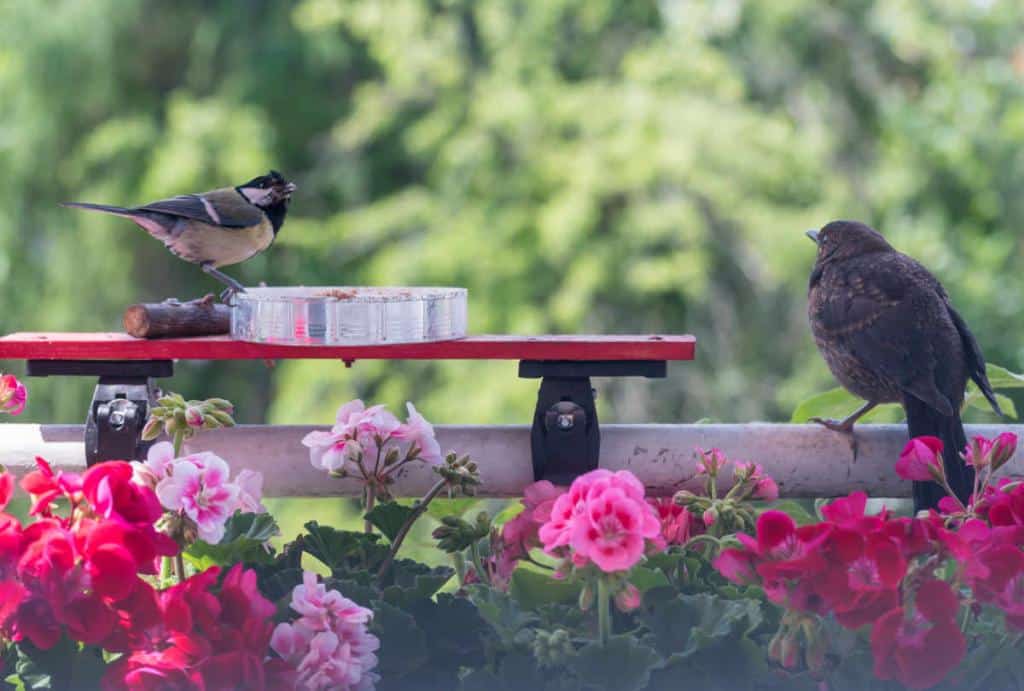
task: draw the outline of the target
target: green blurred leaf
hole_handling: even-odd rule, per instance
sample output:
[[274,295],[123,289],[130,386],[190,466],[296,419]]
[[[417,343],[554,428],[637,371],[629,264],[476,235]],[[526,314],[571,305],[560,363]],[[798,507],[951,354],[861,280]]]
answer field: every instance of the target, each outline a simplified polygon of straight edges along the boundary
[[780,500],[763,506],[763,510],[775,510],[782,511],[789,515],[799,525],[805,525],[818,522],[819,519],[801,503],[795,500]]
[[651,567],[645,566],[636,566],[630,572],[629,577],[629,581],[642,593],[653,588],[665,586],[670,584],[665,574],[659,569],[657,564],[651,564]]
[[[965,408],[970,407],[995,416],[995,413],[988,401],[980,391],[972,383],[968,388],[963,404]],[[1002,411],[1007,418],[1015,420],[1019,418],[1014,401],[1005,394],[995,393],[995,397]]]
[[481,503],[480,500],[473,498],[457,498],[453,499],[441,498],[437,498],[432,501],[427,508],[427,513],[436,519],[439,520],[447,516],[453,516],[462,517]]
[[578,598],[582,586],[578,583],[564,580],[557,580],[548,575],[521,566],[513,572],[510,583],[509,592],[522,607],[531,610],[547,604],[575,602]]
[[[796,408],[790,418],[790,423],[806,423],[813,417],[842,419],[851,414],[864,404],[863,400],[858,398],[841,387],[838,387],[803,400]],[[902,408],[897,404],[882,404],[861,418],[861,422],[877,421],[881,419],[892,420],[903,419]]]
[[986,375],[993,389],[1024,388],[1024,375],[1013,372],[1003,367],[991,363],[987,363],[986,368]]

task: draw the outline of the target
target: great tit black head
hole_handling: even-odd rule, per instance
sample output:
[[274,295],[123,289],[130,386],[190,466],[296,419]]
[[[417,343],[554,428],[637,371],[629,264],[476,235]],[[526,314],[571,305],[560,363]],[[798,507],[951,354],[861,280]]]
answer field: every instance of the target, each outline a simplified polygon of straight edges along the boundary
[[287,205],[291,198],[291,194],[296,190],[296,185],[286,180],[279,172],[271,170],[268,174],[256,177],[249,181],[235,188],[252,204],[265,209],[282,204]]

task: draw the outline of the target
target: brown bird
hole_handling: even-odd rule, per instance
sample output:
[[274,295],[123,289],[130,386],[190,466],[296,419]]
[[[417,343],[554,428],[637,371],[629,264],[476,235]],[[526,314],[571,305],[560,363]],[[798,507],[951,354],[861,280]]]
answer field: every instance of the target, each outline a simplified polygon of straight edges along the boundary
[[[834,376],[844,388],[867,402],[843,421],[815,420],[830,429],[851,434],[855,421],[879,404],[897,402],[905,408],[910,438],[929,434],[944,441],[944,466],[949,485],[963,502],[973,492],[974,472],[959,456],[967,442],[960,415],[968,377],[972,378],[997,413],[1002,415],[987,377],[981,348],[937,279],[917,261],[895,250],[880,233],[860,222],[837,220],[807,234],[819,247],[809,284],[809,319],[816,343]],[[913,490],[915,510],[934,508],[945,493],[935,482],[915,482]]]

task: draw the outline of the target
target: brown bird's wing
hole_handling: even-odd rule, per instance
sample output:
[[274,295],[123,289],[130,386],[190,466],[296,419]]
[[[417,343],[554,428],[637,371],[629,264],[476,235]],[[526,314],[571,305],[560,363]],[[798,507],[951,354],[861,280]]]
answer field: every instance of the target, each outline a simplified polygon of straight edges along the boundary
[[876,265],[849,268],[844,274],[841,286],[837,286],[817,308],[817,327],[825,332],[837,348],[877,376],[895,383],[902,390],[913,395],[944,415],[953,415],[953,404],[937,385],[936,378],[939,356],[928,334],[927,325],[944,316],[945,308],[940,296],[926,284],[907,280],[904,267],[893,266],[888,270]]
[[202,222],[214,226],[229,228],[244,228],[258,225],[264,217],[262,211],[250,203],[235,188],[225,188],[198,195],[180,195],[169,199],[157,201],[137,208],[134,210],[155,212]]

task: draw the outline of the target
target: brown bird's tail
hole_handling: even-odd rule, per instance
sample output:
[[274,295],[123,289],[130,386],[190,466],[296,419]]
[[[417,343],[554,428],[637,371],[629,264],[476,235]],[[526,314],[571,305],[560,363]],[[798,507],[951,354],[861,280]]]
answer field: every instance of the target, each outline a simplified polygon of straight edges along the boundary
[[[966,504],[973,490],[974,478],[974,469],[966,464],[960,455],[967,445],[966,435],[957,409],[952,416],[943,415],[915,397],[907,394],[904,402],[910,439],[920,436],[935,436],[942,440],[944,447],[943,456],[944,468],[948,483],[960,500]],[[939,499],[947,495],[945,490],[935,482],[926,482],[914,481],[913,486],[914,512],[938,507]]]

